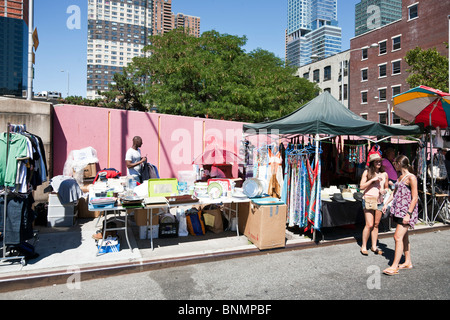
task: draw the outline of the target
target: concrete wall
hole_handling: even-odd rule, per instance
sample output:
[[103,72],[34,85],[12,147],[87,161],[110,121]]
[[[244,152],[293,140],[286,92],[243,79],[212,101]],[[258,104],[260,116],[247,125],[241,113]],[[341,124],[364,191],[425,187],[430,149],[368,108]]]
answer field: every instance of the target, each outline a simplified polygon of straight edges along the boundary
[[[162,179],[177,177],[178,171],[192,170],[192,160],[201,154],[209,146],[215,143],[221,148],[238,153],[242,134],[242,123],[226,121],[151,113],[69,105],[55,105],[54,109],[53,138],[53,176],[63,174],[64,165],[71,151],[91,147],[96,150],[99,161],[97,169],[114,168],[126,175],[125,154],[132,144],[132,137],[141,136],[143,140],[142,155],[147,155],[149,162],[157,166]],[[235,177],[237,174],[237,165],[232,169]]]
[[[30,101],[22,99],[6,98],[0,96],[0,132],[6,132],[8,123],[15,124],[26,124],[27,131],[40,136],[44,144],[49,171],[51,172],[52,168],[52,113],[53,107],[51,103],[36,101]],[[47,182],[42,186],[38,187],[34,195],[36,201],[45,200],[47,196],[43,194],[43,190],[48,184]]]

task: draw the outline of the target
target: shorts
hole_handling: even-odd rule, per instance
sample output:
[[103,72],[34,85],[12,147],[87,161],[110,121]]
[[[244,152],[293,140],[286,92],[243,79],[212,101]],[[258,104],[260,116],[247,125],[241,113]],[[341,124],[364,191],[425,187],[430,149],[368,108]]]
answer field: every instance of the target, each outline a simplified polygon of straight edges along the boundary
[[[379,204],[377,205],[377,209],[378,211],[382,211],[382,209],[384,205],[382,202],[381,204]],[[365,209],[365,201],[363,197],[362,202],[363,209]]]

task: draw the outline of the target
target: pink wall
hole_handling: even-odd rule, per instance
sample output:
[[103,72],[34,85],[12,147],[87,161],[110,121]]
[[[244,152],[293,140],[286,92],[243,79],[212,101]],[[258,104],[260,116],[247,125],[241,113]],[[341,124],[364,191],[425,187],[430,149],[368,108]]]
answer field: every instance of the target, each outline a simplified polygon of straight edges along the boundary
[[[72,150],[78,150],[88,147],[94,148],[97,152],[99,163],[98,169],[110,167],[115,168],[126,175],[125,156],[126,150],[131,147],[133,136],[142,136],[143,142],[141,152],[150,162],[158,167],[161,178],[168,178],[177,177],[177,171],[192,170],[192,160],[203,152],[204,148],[216,143],[221,148],[238,153],[242,136],[242,127],[243,123],[151,113],[69,105],[56,105],[54,109],[53,146],[53,176],[62,174],[67,157]],[[234,176],[237,176],[237,165],[233,169]]]

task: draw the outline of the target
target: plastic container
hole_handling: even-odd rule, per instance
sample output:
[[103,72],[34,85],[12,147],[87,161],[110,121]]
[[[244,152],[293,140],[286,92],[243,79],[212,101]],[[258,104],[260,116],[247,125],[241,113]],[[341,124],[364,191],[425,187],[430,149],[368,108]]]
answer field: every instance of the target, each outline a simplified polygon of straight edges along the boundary
[[159,225],[154,225],[152,226],[140,226],[139,229],[139,238],[140,240],[151,239],[152,233],[153,235],[153,239],[154,239],[158,238],[159,230]]
[[194,171],[178,171],[178,182],[180,183],[186,182],[187,186],[186,185],[187,189],[191,186],[193,186],[197,179],[197,173]]

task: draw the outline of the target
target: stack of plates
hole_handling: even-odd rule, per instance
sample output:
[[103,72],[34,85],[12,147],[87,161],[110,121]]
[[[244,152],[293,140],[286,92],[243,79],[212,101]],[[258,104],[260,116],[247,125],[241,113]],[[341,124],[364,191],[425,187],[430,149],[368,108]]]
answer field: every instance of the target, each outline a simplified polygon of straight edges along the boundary
[[252,198],[260,196],[264,194],[267,188],[266,187],[266,183],[263,181],[259,179],[253,178],[248,178],[243,184],[243,193],[249,197],[250,198]]
[[216,199],[221,197],[223,193],[223,188],[221,184],[217,182],[211,182],[208,186],[207,190],[208,194],[212,199]]

